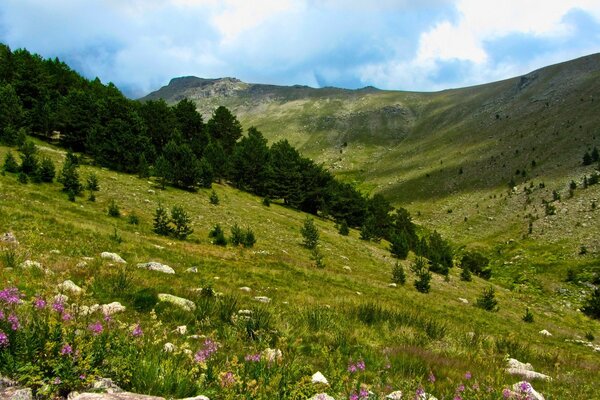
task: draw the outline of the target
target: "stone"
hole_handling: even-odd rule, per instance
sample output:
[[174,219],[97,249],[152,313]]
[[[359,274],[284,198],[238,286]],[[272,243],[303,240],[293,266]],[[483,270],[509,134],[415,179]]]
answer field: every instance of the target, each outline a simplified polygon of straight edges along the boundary
[[186,270],[187,273],[196,273],[198,272],[198,268],[194,266],[195,267],[191,267],[187,269]]
[[395,283],[390,283],[389,282],[388,287],[392,288],[396,288],[397,286],[397,284]]
[[402,399],[402,391],[398,390],[390,393],[384,398],[387,400],[398,400]]
[[459,301],[464,304],[469,304],[469,301],[467,299],[463,298],[460,298],[459,296],[458,301]]
[[57,255],[61,253],[60,250],[54,249],[52,250],[50,250],[50,254],[54,254]]
[[32,390],[29,388],[9,387],[4,389],[0,389],[0,399],[13,400],[32,400],[33,398]]
[[150,262],[137,264],[137,268],[147,269],[147,270],[160,272],[168,274],[175,274],[175,273],[174,269],[167,265],[157,262],[152,261]]
[[77,393],[75,396],[69,397],[69,400],[164,400],[163,397],[152,396],[133,393],[127,392],[122,392],[118,393]]
[[244,315],[248,316],[252,314],[253,313],[252,310],[246,309],[242,309],[238,310],[238,312],[239,315]]
[[536,391],[530,383],[525,381],[520,381],[522,382],[515,383],[512,387],[513,393],[518,394],[526,394],[528,399],[533,400],[545,400],[544,396]]
[[261,352],[261,355],[262,359],[270,363],[275,362],[281,361],[282,359],[282,353],[280,349],[275,349],[267,348]]
[[316,373],[312,375],[311,381],[313,384],[317,383],[321,383],[327,385],[329,384],[328,381],[323,374],[319,371],[316,372]]
[[209,398],[203,395],[200,395],[195,397],[191,397],[180,399],[181,400],[210,400]]
[[196,309],[196,305],[191,301],[187,299],[168,294],[160,293],[162,294],[158,294],[158,299],[163,302],[167,302],[182,308],[183,309],[189,311],[193,311]]
[[25,269],[36,268],[41,270],[43,268],[40,262],[34,261],[27,259],[29,260],[26,260],[22,263],[20,264],[21,268]]
[[175,345],[169,342],[168,342],[164,344],[163,349],[164,352],[171,353],[175,351]]
[[100,256],[101,256],[102,259],[106,259],[111,261],[114,262],[124,264],[127,262],[117,254],[116,253],[106,252],[102,252]]
[[539,334],[540,334],[547,337],[552,336],[552,334],[548,331],[545,329],[540,331],[539,330]]
[[76,264],[76,268],[84,268],[88,266],[88,265],[86,261],[82,261]]
[[436,400],[438,399],[434,396],[428,393],[424,392],[425,393],[421,393],[415,396],[415,399],[420,400]]
[[0,242],[8,243],[13,245],[17,246],[19,243],[15,235],[11,232],[6,232],[0,236]]
[[256,300],[262,303],[268,303],[272,300],[271,299],[265,296],[257,296],[253,298]]
[[343,266],[343,269],[348,272],[352,272],[352,271],[351,267],[347,266]]
[[104,315],[109,316],[119,312],[122,312],[126,310],[126,307],[124,306],[119,302],[113,302],[111,303],[102,305],[99,307]]
[[175,332],[179,333],[181,335],[185,335],[187,332],[187,326],[185,325],[181,325],[183,326],[178,326],[175,330]]
[[508,374],[513,375],[519,376],[527,380],[539,379],[542,380],[550,381],[553,379],[549,376],[535,371],[524,370],[512,368],[507,368],[506,371]]
[[240,287],[239,290],[245,292],[251,292],[251,288],[246,286],[242,286],[244,287]]
[[509,358],[507,362],[508,362],[508,368],[520,369],[525,370],[533,371],[533,366],[529,363],[523,363],[513,358]]
[[151,189],[149,189],[146,191],[150,194],[155,194],[155,190]]
[[119,393],[124,391],[111,380],[113,379],[107,378],[99,378],[95,381],[94,381],[90,389],[98,390],[102,390],[103,392],[110,393]]
[[335,398],[331,396],[330,396],[326,393],[318,393],[320,394],[316,394],[312,397],[308,399],[310,400],[335,400]]
[[65,281],[57,286],[58,290],[62,291],[66,291],[70,292],[74,294],[79,294],[83,292],[83,289],[70,280],[65,280]]

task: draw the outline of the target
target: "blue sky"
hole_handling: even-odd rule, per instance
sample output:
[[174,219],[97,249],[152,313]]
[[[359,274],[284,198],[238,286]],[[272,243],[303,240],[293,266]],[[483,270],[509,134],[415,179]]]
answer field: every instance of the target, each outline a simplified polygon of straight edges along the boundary
[[0,5],[0,40],[14,49],[23,47],[47,57],[59,57],[88,78],[99,77],[104,82],[112,81],[131,97],[141,96],[166,84],[172,77],[188,75],[210,78],[233,76],[246,82],[355,88],[371,85],[384,89],[431,91],[483,83],[520,75],[540,67],[600,51],[600,0],[419,0],[254,0],[1,0]]

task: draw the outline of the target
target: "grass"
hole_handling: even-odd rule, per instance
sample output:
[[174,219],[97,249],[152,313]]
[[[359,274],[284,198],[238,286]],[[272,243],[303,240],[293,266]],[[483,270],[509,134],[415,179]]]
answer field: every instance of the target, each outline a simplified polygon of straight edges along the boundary
[[[69,278],[86,290],[80,301],[85,303],[121,301],[128,309],[121,318],[129,324],[138,322],[157,339],[141,357],[139,375],[121,382],[126,388],[153,394],[183,396],[199,392],[218,398],[234,398],[237,389],[252,394],[253,398],[291,398],[316,388],[306,384],[306,377],[319,370],[332,382],[328,392],[338,397],[347,396],[352,386],[364,383],[379,394],[395,388],[410,392],[420,384],[439,397],[452,394],[467,370],[472,371],[478,381],[499,390],[519,379],[503,374],[504,357],[509,354],[556,378],[552,383],[534,382],[534,387],[548,397],[589,398],[600,390],[595,375],[600,366],[597,356],[589,348],[566,340],[580,339],[588,332],[600,337],[600,325],[575,310],[582,302],[577,283],[561,283],[559,278],[565,261],[558,252],[554,260],[550,257],[554,245],[535,240],[501,245],[493,258],[495,288],[500,310],[492,314],[474,306],[476,299],[489,283],[474,276],[472,282],[460,282],[458,268],[451,269],[449,282],[434,274],[429,295],[418,293],[411,284],[415,278],[409,267],[413,256],[403,263],[408,282],[396,288],[388,287],[396,260],[390,257],[387,243],[365,243],[353,229],[347,237],[339,235],[333,222],[315,217],[326,268],[314,268],[310,252],[302,246],[301,230],[306,216],[274,202],[267,208],[260,199],[222,184],[212,186],[221,201],[216,206],[209,203],[210,189],[192,193],[172,189],[160,190],[153,182],[83,164],[79,171],[82,178],[95,171],[101,186],[94,203],[81,196],[71,203],[58,184],[20,184],[14,174],[0,175],[0,227],[15,234],[21,244],[0,259],[0,282],[3,287],[16,286],[30,296],[39,293],[54,294],[56,285]],[[186,356],[181,354],[170,357],[160,351],[167,340],[179,348],[197,351],[200,343],[175,333],[175,327],[186,324],[189,333],[213,338],[221,344],[218,361],[203,380],[177,375]],[[192,218],[193,233],[185,242],[153,234],[152,218],[159,201],[168,208],[180,204]],[[207,232],[219,222],[228,236],[233,224],[252,228],[258,242],[251,248],[211,245]],[[241,361],[245,355],[268,347],[282,349],[283,363],[273,370],[253,370]],[[224,390],[219,383],[226,367],[247,378],[256,373],[260,388],[243,386]],[[193,314],[162,303],[154,305],[156,293],[168,293],[193,300],[198,308]],[[138,262],[158,261],[173,267],[177,274],[168,275],[136,268]],[[120,268],[98,258],[102,251],[118,252],[128,263]],[[360,379],[346,371],[349,361],[363,359],[368,367]],[[40,262],[51,274],[19,268],[18,264],[27,259]],[[40,142],[41,152],[60,164],[65,154]],[[106,211],[112,200],[119,205],[121,218],[110,217]],[[535,314],[535,322],[526,324],[521,320],[526,306]],[[589,258],[575,264],[582,274],[594,265]],[[203,296],[196,289],[209,287],[222,296]],[[570,295],[565,299],[552,288],[568,288]],[[520,283],[513,282],[516,271],[526,271]],[[255,301],[255,295],[272,299],[267,305]],[[434,385],[426,382],[430,371],[438,377]],[[128,224],[128,215],[137,215],[139,224]],[[537,334],[544,328],[553,333],[552,338]],[[85,257],[92,257],[85,267],[77,266]],[[238,310],[251,310],[251,316],[239,315]],[[238,290],[241,286],[251,287],[251,293]],[[8,149],[0,146],[0,160]],[[433,218],[426,210],[419,218]],[[185,272],[189,267],[197,267],[197,273]],[[466,298],[471,304],[463,304],[457,297]],[[515,259],[505,268],[501,262]],[[114,240],[115,229],[121,241]]]

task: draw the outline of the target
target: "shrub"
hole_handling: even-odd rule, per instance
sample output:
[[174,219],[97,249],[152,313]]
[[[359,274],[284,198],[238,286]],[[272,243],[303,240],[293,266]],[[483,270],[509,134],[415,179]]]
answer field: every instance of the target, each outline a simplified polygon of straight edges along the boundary
[[460,278],[463,282],[464,281],[468,282],[472,280],[471,272],[469,268],[465,266],[463,266],[462,269],[460,276]]
[[68,158],[63,165],[61,172],[59,176],[58,181],[63,184],[63,191],[69,193],[69,198],[74,200],[74,197],[80,194],[82,190],[82,186],[79,180],[79,176],[76,164],[68,161]]
[[172,233],[172,229],[169,225],[171,221],[168,215],[167,211],[160,202],[155,212],[154,220],[153,225],[153,231],[160,235],[167,236]]
[[232,225],[231,232],[230,243],[235,246],[239,246],[240,245],[244,242],[245,238],[245,236],[243,230],[236,224]]
[[422,293],[428,293],[430,289],[430,283],[432,276],[427,265],[427,263],[423,257],[418,257],[412,265],[411,264],[411,269],[416,276],[414,283],[415,288]]
[[302,228],[301,229],[301,233],[303,237],[303,243],[305,247],[312,250],[316,248],[318,243],[319,237],[319,233],[316,227],[312,218],[307,217]]
[[15,173],[19,171],[19,166],[11,151],[9,151],[6,155],[4,161],[3,167],[3,171],[11,173]]
[[18,182],[23,184],[27,184],[28,182],[28,175],[21,171],[18,175]]
[[225,246],[227,245],[227,240],[225,237],[223,230],[219,224],[216,224],[211,231],[210,231],[208,236],[212,239],[212,243],[216,245]]
[[128,223],[132,225],[138,225],[139,223],[139,217],[134,213],[132,213],[128,216],[127,221]]
[[220,201],[218,196],[216,192],[213,189],[209,197],[210,204],[214,205],[218,205]]
[[346,220],[342,220],[338,230],[338,233],[343,236],[347,236],[349,233],[349,228],[347,223]]
[[56,173],[54,164],[50,158],[44,157],[41,161],[38,172],[39,178],[42,182],[50,183],[54,180]]
[[38,166],[37,153],[37,149],[34,143],[30,141],[26,141],[20,149],[21,153],[21,163],[20,170],[25,174],[29,175],[33,175],[37,173]]
[[477,298],[476,302],[476,306],[483,309],[487,311],[498,311],[499,309],[497,300],[495,298],[495,289],[491,286],[486,289],[484,289],[481,295]]
[[316,267],[320,269],[324,268],[325,266],[322,253],[319,251],[318,247],[316,247],[311,250],[311,258],[314,262]]
[[93,173],[89,174],[86,180],[86,189],[93,192],[95,191],[99,191],[100,190],[99,186],[99,182],[98,178],[96,174],[92,172]]
[[526,308],[525,314],[523,315],[522,320],[525,322],[529,323],[533,323],[534,322],[534,318],[533,314],[530,310],[529,308]]
[[480,253],[475,251],[471,251],[464,254],[461,260],[461,265],[463,269],[468,269],[472,273],[485,279],[489,279],[491,276],[491,269],[487,267],[489,263],[489,259]]
[[115,200],[113,199],[111,199],[108,205],[108,207],[107,211],[108,215],[112,217],[119,218],[121,215],[120,210]]
[[248,248],[253,247],[256,242],[256,240],[255,236],[253,232],[250,228],[247,228],[245,233],[244,234],[244,239],[243,243],[242,243],[245,248]]
[[406,281],[406,275],[403,266],[398,262],[397,261],[392,269],[392,282],[397,284],[404,285]]
[[581,309],[583,313],[594,319],[600,319],[600,288],[596,288],[592,293],[586,300],[584,305]]
[[171,221],[175,226],[173,230],[174,235],[177,239],[184,240],[191,234],[193,233],[193,229],[189,226],[191,219],[187,213],[182,207],[178,206],[173,206],[171,213]]
[[267,196],[263,198],[262,204],[267,207],[270,207],[271,203],[271,199]]
[[110,239],[116,243],[118,244],[122,243],[123,240],[117,229],[116,225],[113,232],[110,236],[109,234],[109,239]]
[[408,239],[404,233],[401,232],[393,234],[390,240],[391,244],[390,248],[390,252],[396,257],[400,259],[404,259],[408,256],[409,250],[409,244]]

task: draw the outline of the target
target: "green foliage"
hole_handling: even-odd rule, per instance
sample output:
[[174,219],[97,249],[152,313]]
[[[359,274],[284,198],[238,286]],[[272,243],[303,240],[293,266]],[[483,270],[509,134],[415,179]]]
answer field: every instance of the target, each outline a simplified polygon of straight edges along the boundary
[[440,234],[435,231],[429,235],[426,255],[430,262],[430,267],[431,271],[447,276],[451,267],[453,266],[453,252],[449,243],[442,238]]
[[263,198],[262,204],[267,207],[270,207],[271,203],[271,201],[269,197],[267,196]]
[[160,185],[161,189],[165,189],[166,185],[171,179],[171,168],[168,161],[165,157],[161,155],[162,156],[158,157],[155,163],[153,171],[153,175],[157,177]]
[[346,220],[342,220],[342,221],[339,225],[338,229],[338,233],[343,236],[348,236],[349,234],[349,228],[347,223]]
[[121,215],[121,213],[118,205],[114,199],[110,199],[107,209],[107,214],[112,217],[119,218]]
[[487,267],[489,263],[489,259],[482,254],[478,252],[474,251],[468,251],[462,256],[461,261],[461,265],[463,269],[467,269],[471,272],[480,277],[488,280],[491,276],[491,269]]
[[395,257],[400,259],[404,259],[408,256],[409,250],[409,242],[404,232],[400,231],[402,232],[394,234],[391,238],[391,242],[390,251]]
[[582,312],[591,318],[600,320],[600,288],[596,288],[588,297],[585,301],[584,305],[581,309]]
[[155,288],[144,288],[134,292],[131,296],[131,302],[135,310],[139,312],[148,312],[152,310],[158,302],[158,294]]
[[209,200],[210,204],[214,205],[218,205],[220,201],[218,196],[216,192],[213,190],[212,190],[209,196]]
[[131,225],[139,225],[139,217],[134,213],[130,213],[127,218],[127,222]]
[[38,167],[37,153],[37,149],[34,143],[28,140],[20,147],[21,155],[21,162],[20,171],[28,175],[33,175],[37,173]]
[[147,178],[151,176],[150,167],[150,166],[148,162],[144,153],[143,152],[140,156],[138,163],[137,170],[138,177],[143,178]]
[[462,281],[466,281],[468,282],[472,280],[471,272],[469,268],[465,266],[462,266],[461,275],[460,273],[460,278]]
[[534,322],[534,318],[533,314],[528,307],[527,309],[526,307],[525,313],[522,318],[523,321],[528,323],[532,323]]
[[242,244],[244,242],[245,236],[243,230],[236,224],[232,225],[231,232],[230,243],[234,246],[238,246]]
[[99,191],[100,190],[98,176],[93,172],[88,175],[88,176],[86,180],[86,189],[93,192],[95,191]]
[[400,285],[404,285],[406,281],[406,275],[403,266],[398,262],[396,262],[392,269],[392,282]]
[[312,250],[316,248],[318,244],[319,238],[319,233],[314,223],[314,220],[310,217],[306,217],[302,229],[301,227],[301,232],[303,239],[303,245],[307,248]]
[[40,163],[38,173],[40,180],[47,183],[52,183],[56,175],[55,166],[52,160],[47,157],[43,157]]
[[171,211],[171,222],[174,224],[173,233],[176,238],[180,240],[185,240],[189,235],[193,233],[193,229],[190,227],[191,219],[185,210],[180,206],[174,206]]
[[77,169],[77,165],[73,163],[66,160],[63,166],[59,176],[58,180],[63,186],[63,191],[69,193],[69,198],[74,197],[80,194],[82,190],[82,186],[79,180],[79,174]]
[[118,231],[117,227],[115,225],[113,232],[109,237],[110,240],[118,244],[121,244],[123,241],[122,237]]
[[209,233],[209,238],[212,239],[212,243],[216,245],[222,246],[226,246],[227,244],[227,240],[225,237],[224,232],[220,225],[221,224],[216,224]]
[[495,297],[495,290],[492,286],[488,286],[490,287],[484,289],[481,295],[477,298],[476,302],[476,306],[483,309],[487,311],[492,311],[494,312],[499,310],[498,302]]
[[250,228],[247,228],[244,234],[243,242],[242,243],[245,248],[248,248],[253,247],[256,242],[256,238],[253,232]]
[[311,258],[314,262],[315,263],[315,267],[320,269],[325,268],[325,265],[323,256],[318,247],[315,247],[311,249]]
[[11,151],[8,151],[6,154],[3,165],[3,171],[13,173],[15,173],[19,171],[19,166]]
[[21,171],[18,175],[18,182],[22,184],[27,184],[28,182],[28,175]]
[[154,215],[153,224],[153,231],[157,234],[165,236],[168,236],[172,234],[173,230],[170,225],[171,220],[169,217],[168,212],[161,203],[159,203]]
[[430,290],[430,283],[432,276],[426,261],[423,257],[417,257],[417,259],[412,263],[411,268],[412,271],[416,276],[414,283],[415,288],[422,293],[428,293]]
[[220,143],[226,155],[227,154],[232,154],[236,142],[242,135],[242,128],[240,123],[234,115],[224,106],[219,106],[213,113],[211,118],[207,123],[207,129],[211,139]]
[[582,159],[582,164],[585,166],[591,165],[592,163],[592,157],[588,151],[586,151],[583,156]]

